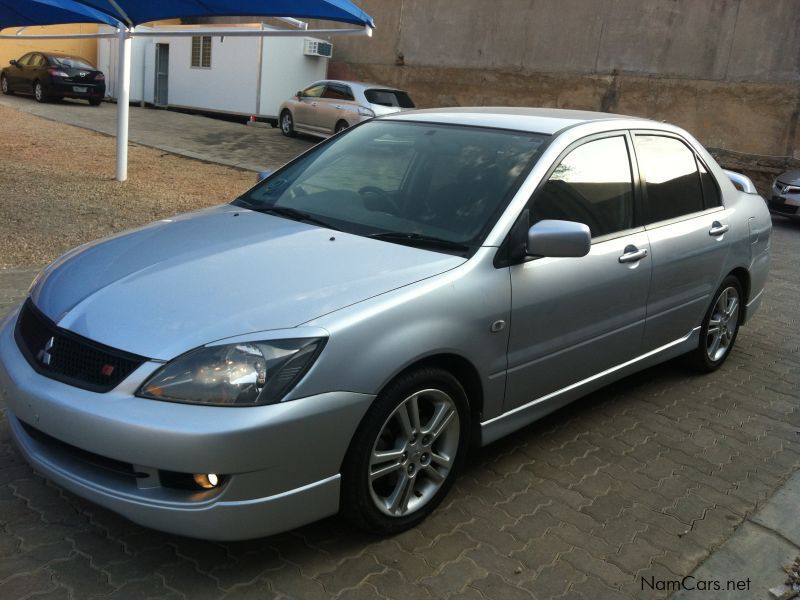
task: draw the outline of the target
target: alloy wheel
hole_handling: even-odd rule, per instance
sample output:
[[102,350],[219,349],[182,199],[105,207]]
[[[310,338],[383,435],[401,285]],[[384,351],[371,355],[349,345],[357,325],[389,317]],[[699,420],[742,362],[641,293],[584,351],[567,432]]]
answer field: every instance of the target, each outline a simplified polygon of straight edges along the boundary
[[460,429],[459,416],[454,400],[444,391],[436,389],[424,389],[409,396],[399,404],[384,423],[371,452],[368,469],[369,491],[374,504],[382,513],[394,517],[404,516],[418,511],[434,497],[445,481],[453,468],[459,445]]
[[291,117],[288,112],[285,112],[281,120],[281,127],[284,134],[290,134],[292,130],[292,121]]
[[2,93],[7,94],[8,92],[8,83],[7,78],[3,77],[1,78],[0,79],[0,87],[2,91]]
[[42,102],[43,98],[43,90],[41,85],[38,81],[35,85],[34,90],[34,95],[35,99],[39,102]]
[[738,326],[739,308],[740,301],[738,292],[734,287],[728,286],[719,295],[710,316],[706,339],[706,350],[708,358],[713,362],[717,362],[727,354],[730,349]]

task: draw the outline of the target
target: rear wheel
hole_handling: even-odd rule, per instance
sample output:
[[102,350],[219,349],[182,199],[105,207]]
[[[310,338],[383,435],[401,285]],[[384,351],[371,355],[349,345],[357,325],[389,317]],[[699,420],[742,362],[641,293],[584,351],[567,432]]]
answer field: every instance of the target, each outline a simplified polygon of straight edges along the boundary
[[0,79],[0,89],[4,95],[12,95],[13,93],[10,87],[8,80],[4,75]]
[[90,98],[88,101],[91,106],[98,106],[101,104],[102,100],[98,98]]
[[297,134],[294,129],[293,118],[289,110],[285,110],[281,113],[280,120],[280,124],[281,130],[284,135],[288,137],[293,137]]
[[42,86],[41,82],[37,81],[34,84],[33,93],[35,101],[42,103],[47,101],[47,97]]
[[698,347],[687,357],[691,366],[702,372],[712,372],[721,366],[729,356],[738,335],[741,313],[741,305],[743,298],[742,287],[737,277],[731,275],[726,278],[716,292],[702,325]]
[[377,534],[392,534],[417,525],[429,515],[447,494],[464,460],[467,449],[470,414],[466,394],[457,379],[448,372],[437,368],[422,368],[400,376],[380,393],[367,413],[352,440],[342,470],[343,477],[341,505],[343,515],[358,528]]

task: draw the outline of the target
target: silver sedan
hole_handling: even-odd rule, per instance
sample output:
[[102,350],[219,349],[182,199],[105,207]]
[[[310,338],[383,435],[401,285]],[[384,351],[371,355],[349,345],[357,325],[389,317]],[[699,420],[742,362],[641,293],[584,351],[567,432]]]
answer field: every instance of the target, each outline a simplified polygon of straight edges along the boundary
[[283,134],[290,137],[299,132],[322,137],[328,137],[345,129],[376,116],[386,115],[414,108],[414,104],[405,91],[374,84],[335,80],[317,81],[282,104],[279,110],[279,125]]
[[739,330],[759,308],[768,274],[771,222],[765,203],[745,177],[726,173],[689,133],[667,124],[606,114],[553,110],[482,108],[408,112],[372,119],[322,143],[275,172],[232,203],[163,221],[76,249],[55,261],[36,278],[28,297],[0,326],[0,387],[5,393],[11,432],[25,458],[46,477],[77,494],[150,527],[193,537],[231,539],[269,535],[339,512],[360,527],[379,533],[394,533],[418,524],[443,500],[472,446],[491,442],[616,379],[680,355],[699,373],[718,369],[731,353]]
[[786,171],[780,175],[774,180],[768,204],[770,211],[775,214],[795,219],[800,219],[800,170]]

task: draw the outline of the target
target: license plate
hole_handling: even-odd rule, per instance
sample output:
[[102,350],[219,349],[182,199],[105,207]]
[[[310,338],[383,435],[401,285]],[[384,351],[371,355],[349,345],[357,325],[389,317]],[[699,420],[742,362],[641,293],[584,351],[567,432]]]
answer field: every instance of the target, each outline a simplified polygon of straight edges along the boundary
[[88,87],[78,86],[73,86],[73,91],[79,93],[86,93],[88,89]]

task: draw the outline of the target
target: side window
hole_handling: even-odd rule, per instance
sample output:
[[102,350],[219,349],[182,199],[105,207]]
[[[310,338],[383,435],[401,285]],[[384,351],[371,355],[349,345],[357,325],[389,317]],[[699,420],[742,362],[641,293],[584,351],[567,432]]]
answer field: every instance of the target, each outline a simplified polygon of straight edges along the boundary
[[721,200],[718,188],[713,176],[709,172],[701,161],[698,160],[698,164],[704,200],[704,205],[706,209],[715,207],[721,205]]
[[636,152],[646,188],[646,222],[651,223],[661,221],[704,210],[703,193],[695,155],[684,143],[674,138],[655,135],[635,135]]
[[46,62],[44,57],[40,54],[33,55],[28,64],[34,67],[39,67],[43,66]]
[[31,60],[33,56],[32,52],[22,56],[17,62],[19,66],[27,66],[30,60]]
[[303,97],[311,97],[316,98],[321,97],[326,87],[323,83],[318,85],[315,85],[305,89],[303,92]]
[[192,36],[191,47],[191,67],[196,68],[211,68],[211,48],[212,40],[211,36]]
[[589,226],[593,238],[631,228],[633,224],[633,182],[630,160],[625,136],[615,136],[588,142],[571,151],[561,162],[533,200],[531,212],[531,225],[543,219],[554,219],[580,222]]
[[345,86],[337,84],[328,84],[325,89],[325,91],[322,95],[322,98],[325,98],[345,101],[354,99],[349,89]]

